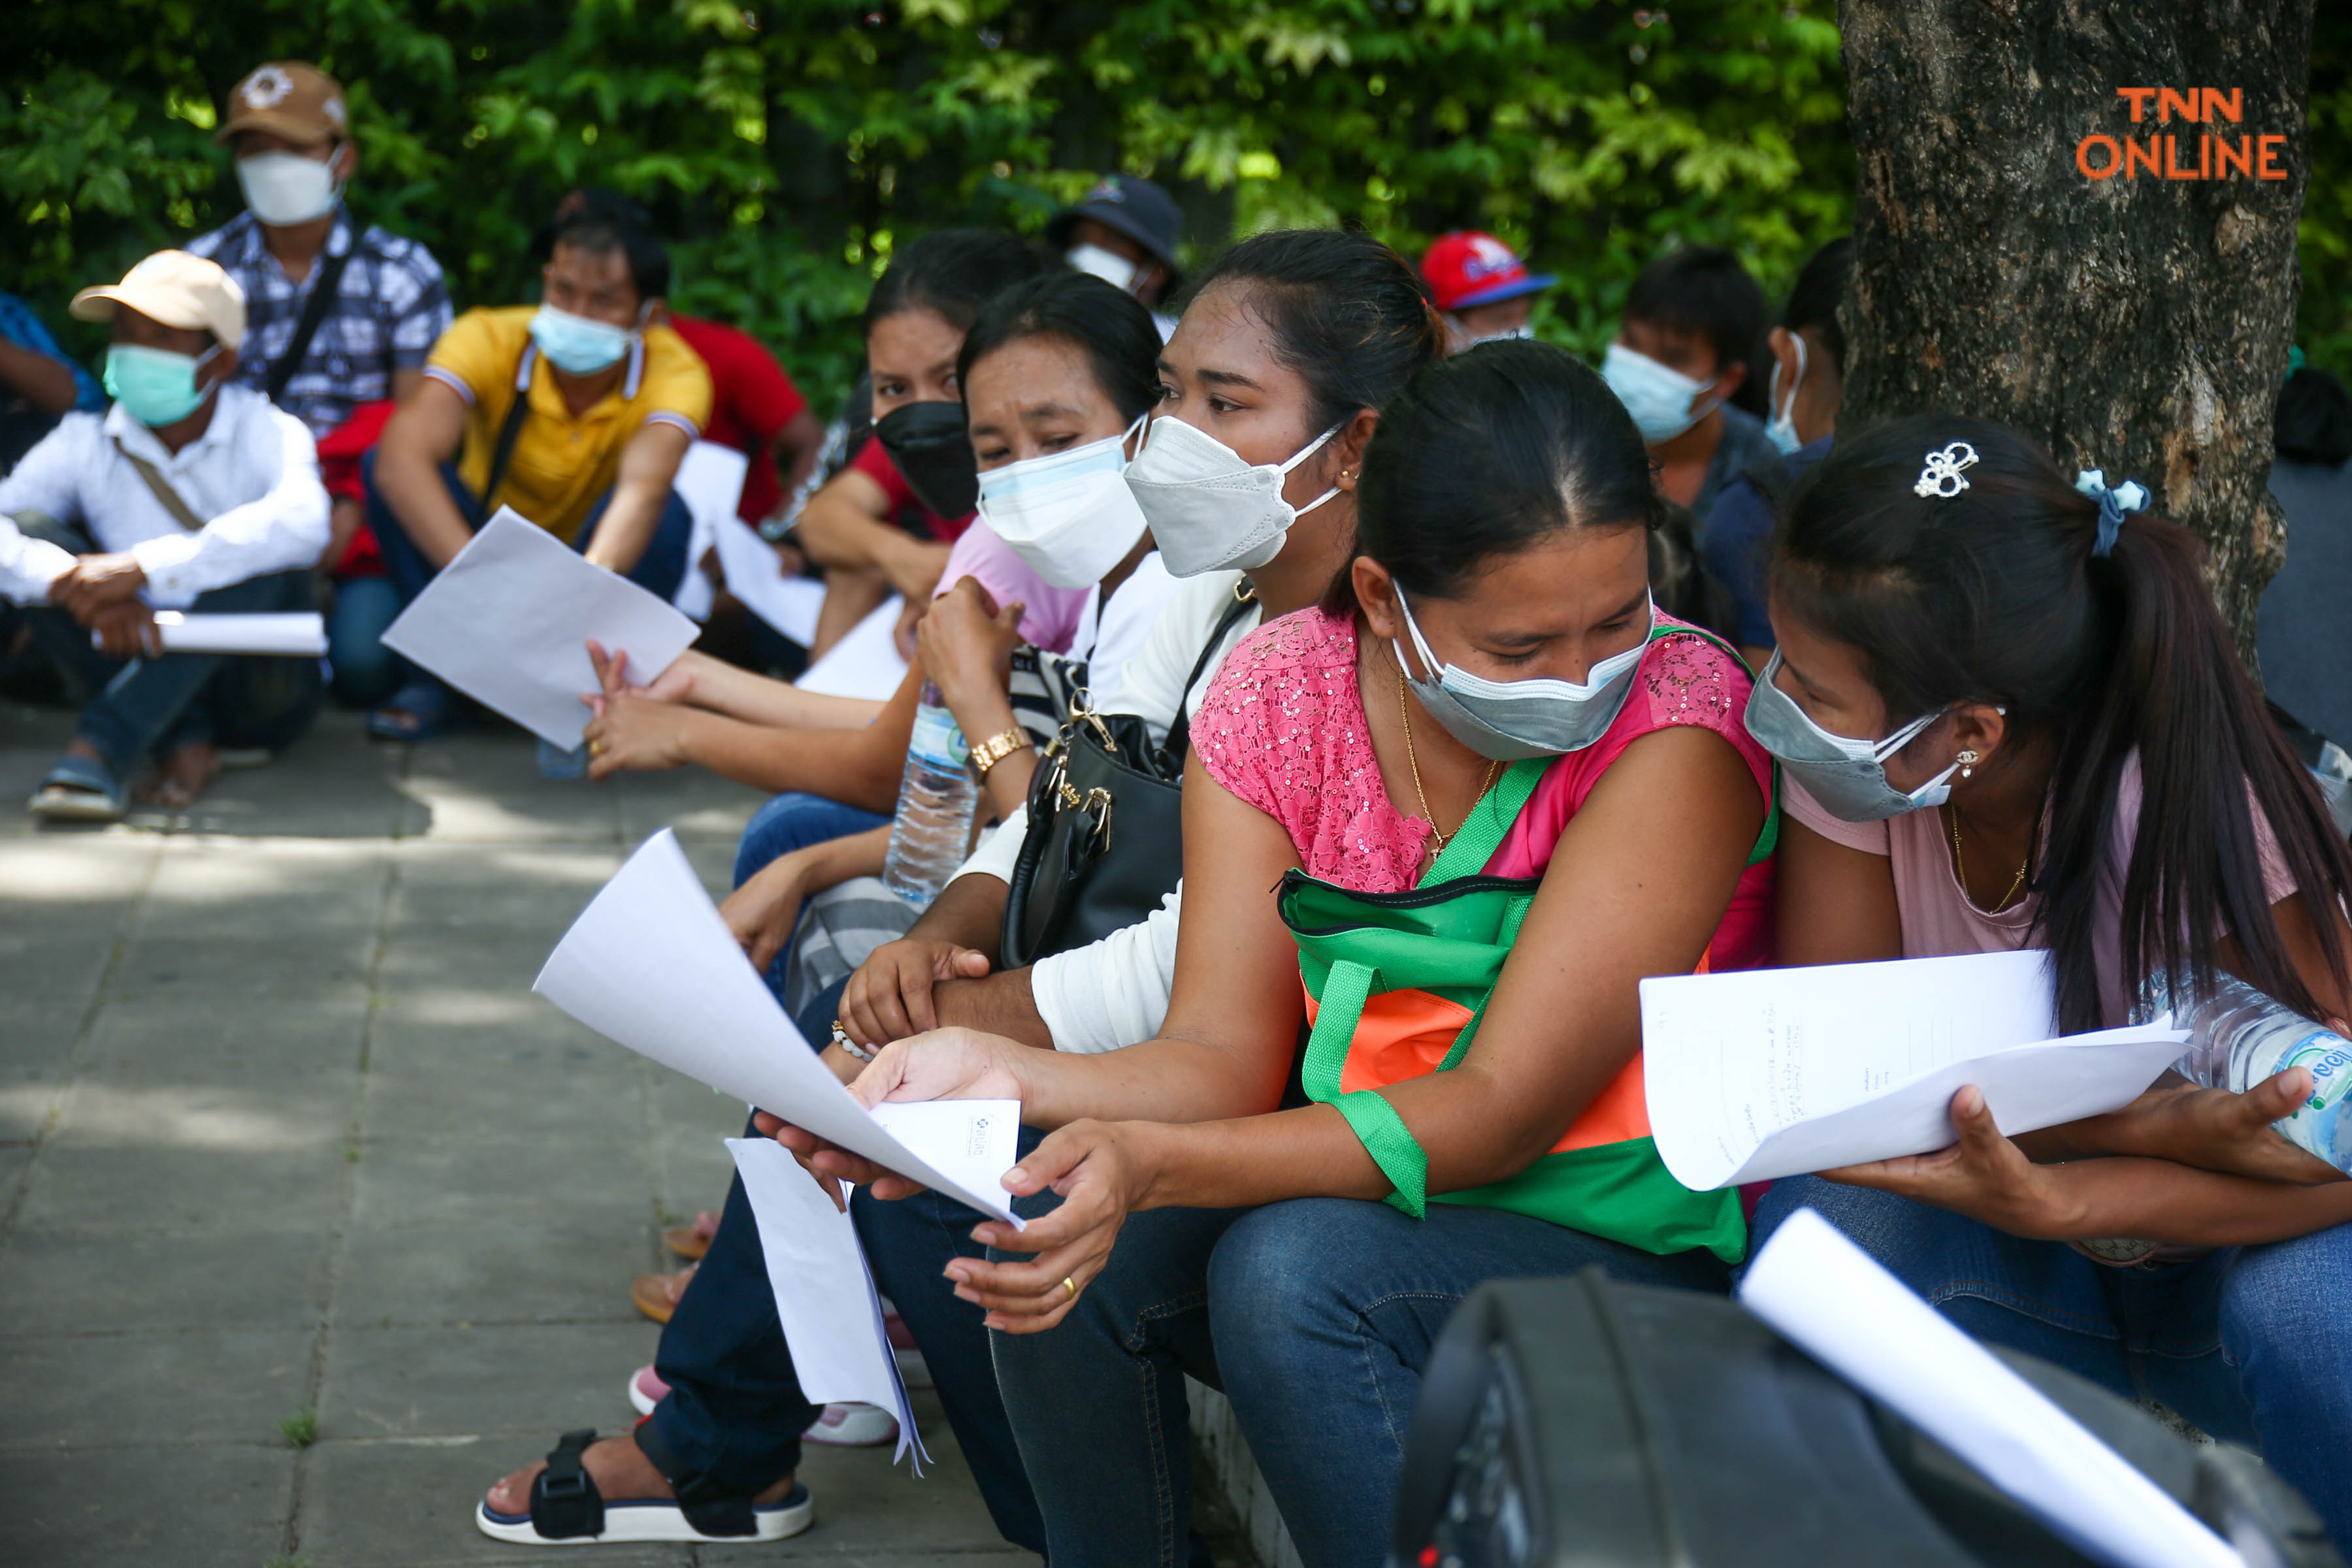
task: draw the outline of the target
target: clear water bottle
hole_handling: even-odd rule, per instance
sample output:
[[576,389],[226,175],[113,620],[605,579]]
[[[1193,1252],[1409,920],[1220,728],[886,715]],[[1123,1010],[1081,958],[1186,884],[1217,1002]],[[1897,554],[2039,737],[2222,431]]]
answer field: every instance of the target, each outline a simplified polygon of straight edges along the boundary
[[2272,1125],[2284,1138],[2340,1169],[2352,1173],[2352,1043],[2234,977],[2221,973],[2211,994],[2200,1000],[2185,995],[2176,1002],[2169,975],[2159,972],[2149,978],[2140,1016],[2147,1019],[2171,1010],[2176,1026],[2189,1030],[2191,1037],[2175,1069],[2201,1086],[2241,1092],[2296,1066],[2311,1069],[2313,1093],[2293,1115]]
[[927,680],[921,691],[884,868],[884,882],[893,893],[921,909],[936,899],[968,855],[981,787],[969,764],[969,747],[935,683]]

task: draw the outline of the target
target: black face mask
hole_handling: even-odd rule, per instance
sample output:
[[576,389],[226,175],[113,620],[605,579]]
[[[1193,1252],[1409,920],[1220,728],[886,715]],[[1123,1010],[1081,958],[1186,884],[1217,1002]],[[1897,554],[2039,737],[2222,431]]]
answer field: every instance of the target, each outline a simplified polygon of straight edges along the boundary
[[978,485],[976,458],[969,437],[965,410],[960,402],[918,402],[900,405],[874,425],[875,435],[919,500],[940,518],[950,520],[969,515],[977,507]]

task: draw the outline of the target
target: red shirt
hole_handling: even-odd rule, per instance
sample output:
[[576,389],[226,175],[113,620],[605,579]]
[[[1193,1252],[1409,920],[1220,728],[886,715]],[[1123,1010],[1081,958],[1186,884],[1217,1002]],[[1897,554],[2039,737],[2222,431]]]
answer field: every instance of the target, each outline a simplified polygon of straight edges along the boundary
[[669,323],[708,367],[713,388],[711,411],[704,431],[705,438],[743,452],[751,458],[739,506],[739,517],[753,524],[772,514],[782,500],[782,480],[772,456],[762,456],[769,443],[807,406],[805,399],[772,355],[754,339],[731,326],[674,314]]
[[904,524],[910,514],[937,542],[951,543],[961,538],[977,515],[975,510],[954,520],[940,519],[919,500],[878,439],[870,437],[847,466],[875,480],[884,489],[888,517]]

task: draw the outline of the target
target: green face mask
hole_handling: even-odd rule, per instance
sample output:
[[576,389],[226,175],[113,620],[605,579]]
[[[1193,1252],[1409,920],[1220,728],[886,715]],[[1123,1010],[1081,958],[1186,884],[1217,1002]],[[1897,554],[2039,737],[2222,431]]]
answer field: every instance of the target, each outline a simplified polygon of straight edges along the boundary
[[109,348],[103,377],[105,391],[121,403],[131,416],[150,428],[171,425],[189,416],[203,404],[210,390],[197,388],[194,378],[201,366],[219,352],[218,344],[200,357],[127,344],[117,344]]

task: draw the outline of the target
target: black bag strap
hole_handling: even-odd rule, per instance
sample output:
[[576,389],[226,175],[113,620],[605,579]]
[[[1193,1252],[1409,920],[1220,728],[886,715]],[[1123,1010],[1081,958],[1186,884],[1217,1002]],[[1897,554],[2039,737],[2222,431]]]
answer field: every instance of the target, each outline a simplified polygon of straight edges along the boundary
[[339,294],[341,278],[357,247],[357,237],[345,251],[325,257],[320,265],[288,349],[272,363],[266,381],[265,395],[273,404],[281,396],[303,360],[327,310]]
[[1171,763],[1171,776],[1180,776],[1189,742],[1190,714],[1189,697],[1232,629],[1244,615],[1251,613],[1258,605],[1255,593],[1245,579],[1234,587],[1235,603],[1223,612],[1186,680],[1180,695],[1162,750]]
[[495,512],[496,497],[509,466],[510,458],[528,414],[530,378],[526,372],[535,367],[533,346],[526,345],[523,360],[518,370],[518,381],[513,398],[499,429],[481,499],[481,517],[485,523]]

